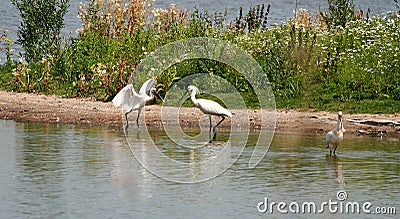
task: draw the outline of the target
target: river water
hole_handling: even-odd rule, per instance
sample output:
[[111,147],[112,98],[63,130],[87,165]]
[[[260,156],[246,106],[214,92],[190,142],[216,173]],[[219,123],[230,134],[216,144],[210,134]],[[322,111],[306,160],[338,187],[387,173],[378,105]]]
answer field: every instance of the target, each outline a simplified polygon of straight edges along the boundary
[[[293,10],[297,8],[309,9],[313,12],[327,9],[327,1],[323,0],[274,0],[270,1],[254,0],[233,1],[229,0],[221,0],[217,1],[201,0],[194,1],[194,0],[157,0],[154,7],[159,8],[164,8],[168,4],[177,4],[178,6],[192,10],[194,6],[198,7],[200,11],[207,10],[211,12],[227,10],[227,20],[229,21],[234,19],[238,14],[239,9],[242,5],[245,12],[250,5],[255,6],[258,4],[271,4],[271,10],[269,16],[269,23],[280,23],[293,16]],[[10,37],[15,40],[14,41],[18,39],[17,32],[20,21],[19,13],[16,8],[12,5],[10,0],[0,0],[0,29],[8,29]],[[378,1],[370,0],[354,0],[355,6],[365,11],[370,7],[372,14],[382,14],[387,12],[396,10],[393,0],[382,0]],[[76,31],[81,25],[81,21],[77,18],[77,9],[80,2],[85,2],[87,1],[75,0],[71,0],[70,3],[69,11],[65,17],[65,26],[63,33],[68,36],[70,33],[74,36],[78,35]],[[4,63],[5,56],[5,52],[0,52],[0,63]],[[22,49],[18,46],[15,47],[17,53]]]
[[[108,127],[18,123],[11,121],[0,120],[0,218],[188,218],[263,218],[272,216],[276,218],[299,217],[333,218],[337,216],[360,217],[383,216],[374,214],[377,208],[396,209],[396,215],[383,215],[399,217],[400,211],[400,140],[396,139],[345,136],[336,157],[330,157],[324,145],[324,136],[312,134],[275,134],[274,139],[267,155],[255,169],[249,169],[247,165],[257,133],[250,134],[248,144],[238,161],[222,174],[206,182],[191,184],[184,184],[168,181],[158,177],[145,170],[132,155],[122,131],[117,127]],[[304,203],[314,202],[317,206],[330,201],[344,205],[349,202],[362,204],[371,202],[370,215],[361,210],[360,214],[346,214],[344,209],[331,212],[326,206],[323,213],[313,213],[281,214],[275,206],[265,210],[265,200],[272,202],[298,203],[300,207]],[[188,150],[177,147],[165,139],[165,133],[159,130],[149,130],[150,135],[163,152],[178,159],[185,160],[193,160],[204,155],[204,150]],[[129,144],[142,150],[141,156],[149,165],[156,161],[148,143],[144,138],[146,131],[131,129],[129,135]],[[219,133],[216,140],[206,147],[215,151],[227,140],[229,134]],[[167,172],[172,177],[180,173],[166,166],[159,171]],[[231,152],[238,150],[237,142],[231,141]],[[341,202],[337,199],[338,192],[347,195]]]

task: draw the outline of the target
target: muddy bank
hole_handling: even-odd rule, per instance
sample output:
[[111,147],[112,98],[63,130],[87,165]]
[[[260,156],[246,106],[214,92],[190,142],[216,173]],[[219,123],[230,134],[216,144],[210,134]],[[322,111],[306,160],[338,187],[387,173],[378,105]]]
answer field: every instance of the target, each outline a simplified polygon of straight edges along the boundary
[[[111,102],[104,103],[87,99],[67,98],[37,94],[19,93],[0,91],[0,118],[13,120],[21,122],[60,123],[70,124],[103,125],[122,126],[122,118],[120,109],[113,106]],[[300,132],[323,133],[328,131],[334,128],[337,116],[336,113],[287,110],[276,110],[276,126],[275,130],[278,132]],[[400,137],[400,114],[344,114],[346,134],[358,134],[374,136],[386,135]],[[199,120],[206,120],[198,108],[181,108],[179,112],[179,121],[181,126],[186,127],[199,127]],[[141,115],[141,120],[149,127],[160,127],[162,122],[161,117],[161,107],[157,105],[149,105],[145,107],[145,117]],[[247,110],[249,117],[241,120],[243,127],[249,125],[251,130],[258,130],[261,126],[260,115],[260,110]],[[135,120],[136,112],[130,113],[130,120],[133,125]],[[221,124],[221,128],[230,126],[230,122],[228,119]]]

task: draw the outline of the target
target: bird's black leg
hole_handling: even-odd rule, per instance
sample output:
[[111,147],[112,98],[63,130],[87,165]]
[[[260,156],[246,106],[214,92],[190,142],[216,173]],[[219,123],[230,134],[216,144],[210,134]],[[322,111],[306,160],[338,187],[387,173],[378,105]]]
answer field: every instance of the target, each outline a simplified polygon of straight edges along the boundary
[[214,126],[213,131],[213,138],[217,137],[216,136],[216,130],[217,126],[221,124],[225,119],[225,117],[224,116],[220,116],[223,118]]
[[210,123],[210,127],[209,131],[211,134],[212,128],[212,117],[210,114],[209,119]]
[[336,155],[336,151],[337,147],[336,145],[333,152],[334,155]]
[[225,117],[223,116],[221,116],[222,118],[217,124],[214,128],[214,132],[216,132],[216,127],[220,125],[225,119]]
[[128,129],[129,125],[128,118],[128,114],[132,111],[129,111],[125,113],[125,115],[126,123],[124,127],[125,131]]
[[141,109],[138,110],[137,120],[136,118],[137,127],[139,128],[139,118],[141,111]]

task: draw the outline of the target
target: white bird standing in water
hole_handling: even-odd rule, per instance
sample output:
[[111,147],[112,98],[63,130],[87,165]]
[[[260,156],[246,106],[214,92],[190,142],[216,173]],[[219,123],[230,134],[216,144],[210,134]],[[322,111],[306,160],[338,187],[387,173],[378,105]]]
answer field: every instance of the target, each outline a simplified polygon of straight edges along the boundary
[[[122,105],[122,110],[125,116],[126,121],[126,125],[124,126],[125,132],[129,126],[128,119],[128,114],[134,110],[138,110],[138,113],[136,121],[138,128],[139,126],[139,118],[141,111],[145,105],[147,101],[154,99],[153,93],[164,102],[163,98],[157,93],[155,87],[154,87],[157,82],[155,79],[148,79],[142,86],[139,92],[139,94],[135,92],[135,90],[132,84],[127,85],[119,91],[117,95],[112,100],[114,107],[118,107]],[[146,95],[149,90],[150,92],[150,96]]]
[[[219,125],[224,121],[226,116],[231,118],[232,117],[232,113],[218,103],[214,101],[205,99],[196,99],[195,95],[199,92],[198,88],[192,85],[187,86],[187,91],[185,94],[181,99],[188,93],[190,93],[190,96],[191,100],[195,106],[199,108],[203,113],[209,115],[210,125],[210,135],[212,131],[213,135],[212,137],[210,136],[210,139],[214,138],[216,133],[216,129],[218,125]],[[213,128],[212,124],[212,115],[218,116],[222,118]]]
[[342,113],[340,110],[338,113],[338,118],[337,123],[335,128],[327,133],[326,138],[326,148],[330,148],[330,154],[332,154],[332,148],[333,150],[333,154],[335,155],[336,150],[340,143],[343,139],[343,134],[344,134],[346,130],[344,128],[342,118]]

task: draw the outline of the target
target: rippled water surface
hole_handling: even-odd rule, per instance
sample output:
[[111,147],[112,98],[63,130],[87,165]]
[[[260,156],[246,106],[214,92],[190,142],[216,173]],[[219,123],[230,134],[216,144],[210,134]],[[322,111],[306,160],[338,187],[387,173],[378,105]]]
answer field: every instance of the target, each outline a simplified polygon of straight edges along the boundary
[[[309,134],[276,134],[267,156],[255,169],[248,169],[247,164],[257,137],[256,133],[250,134],[247,146],[239,160],[220,176],[202,183],[190,184],[182,184],[168,181],[152,174],[145,170],[132,155],[122,131],[114,127],[95,127],[66,125],[28,124],[0,120],[0,186],[0,218],[158,218],[162,217],[173,218],[193,217],[198,218],[266,218],[270,213],[260,213],[256,206],[267,197],[269,202],[314,202],[318,205],[329,200],[338,201],[336,196],[338,191],[347,191],[347,201],[364,203],[371,202],[373,206],[391,206],[397,208],[397,217],[400,213],[400,139],[385,139],[345,136],[345,140],[339,149],[337,157],[329,157],[324,146],[324,136]],[[215,142],[196,149],[190,149],[177,146],[160,130],[152,130],[150,135],[162,153],[182,162],[196,162],[212,157],[224,148],[229,137],[228,133],[219,133]],[[146,131],[132,129],[129,133],[129,141],[131,146],[139,151],[140,160],[150,165],[157,160],[146,137]],[[181,173],[172,169],[166,164],[157,164],[161,172],[167,173],[172,177]],[[322,215],[281,215],[275,209],[273,217],[301,216],[334,217],[335,215],[329,212]],[[236,141],[231,141],[230,149],[224,159],[230,159],[230,155],[241,151]],[[201,172],[200,167],[193,165],[193,176]],[[242,133],[232,133],[237,136]]]

